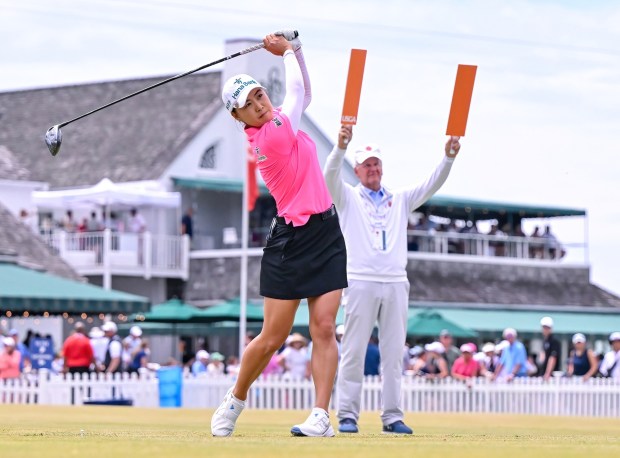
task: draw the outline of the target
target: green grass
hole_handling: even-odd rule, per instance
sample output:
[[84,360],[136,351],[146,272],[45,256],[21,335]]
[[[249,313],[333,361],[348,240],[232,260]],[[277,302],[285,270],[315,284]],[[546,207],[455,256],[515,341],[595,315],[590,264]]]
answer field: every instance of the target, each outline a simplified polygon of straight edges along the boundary
[[303,421],[307,412],[246,410],[241,416],[234,436],[230,438],[213,438],[210,434],[210,410],[176,409],[146,409],[96,406],[80,407],[20,406],[2,405],[0,409],[0,454],[1,458],[36,457],[124,458],[157,457],[192,458],[197,457],[279,457],[294,458],[311,457],[368,458],[425,457],[460,458],[489,456],[505,458],[618,456],[620,452],[620,419],[601,419],[465,414],[407,414],[406,422],[415,428],[415,436],[382,435],[379,413],[365,413],[360,420],[361,433],[356,435],[338,435],[334,438],[299,438],[290,436],[289,430],[293,424]]

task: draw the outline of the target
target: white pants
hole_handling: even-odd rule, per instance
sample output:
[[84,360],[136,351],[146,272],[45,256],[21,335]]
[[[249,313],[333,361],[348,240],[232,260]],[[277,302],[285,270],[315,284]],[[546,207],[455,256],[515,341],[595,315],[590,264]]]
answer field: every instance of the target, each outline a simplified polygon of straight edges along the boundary
[[406,282],[388,283],[354,280],[349,280],[349,287],[344,291],[343,300],[345,315],[345,329],[342,341],[342,352],[337,382],[338,398],[338,420],[346,418],[358,420],[359,416],[365,357],[368,342],[375,324],[378,324],[381,361],[382,387],[382,411],[381,416],[384,426],[403,419],[403,412],[401,406],[401,381],[403,369],[403,351],[406,339],[406,333],[410,283]]

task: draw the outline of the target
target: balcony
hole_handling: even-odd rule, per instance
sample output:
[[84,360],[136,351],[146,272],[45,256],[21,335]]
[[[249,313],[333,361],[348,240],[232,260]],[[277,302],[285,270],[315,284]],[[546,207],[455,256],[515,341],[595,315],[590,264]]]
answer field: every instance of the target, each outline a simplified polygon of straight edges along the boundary
[[104,279],[104,287],[110,287],[105,283],[111,275],[137,276],[149,279],[154,277],[187,279],[189,272],[189,236],[156,235],[146,232],[139,234],[113,232],[107,229],[101,232],[68,233],[61,231],[43,235],[45,242],[81,275],[87,276],[102,275]]
[[490,235],[485,234],[448,232],[417,230],[408,230],[408,249],[412,257],[437,256],[444,258],[449,257],[456,259],[466,257],[470,260],[475,259],[490,261],[516,262],[520,261],[536,263],[541,262],[550,262],[558,264],[573,264],[584,265],[588,263],[588,252],[586,243],[561,243],[553,238],[535,238],[524,236]]
[[[535,238],[524,236],[491,235],[474,233],[464,233],[418,230],[407,230],[409,257],[427,257],[456,260],[460,259],[477,260],[483,262],[526,262],[535,264],[540,262],[584,265],[588,263],[587,243],[559,243],[556,239]],[[218,238],[214,236],[203,236],[198,234],[192,242],[191,258],[195,259],[221,257],[237,257],[241,255],[241,240],[236,236],[226,244],[226,237],[222,237],[220,243],[214,243]],[[269,228],[252,228],[248,242],[248,257],[261,256]]]

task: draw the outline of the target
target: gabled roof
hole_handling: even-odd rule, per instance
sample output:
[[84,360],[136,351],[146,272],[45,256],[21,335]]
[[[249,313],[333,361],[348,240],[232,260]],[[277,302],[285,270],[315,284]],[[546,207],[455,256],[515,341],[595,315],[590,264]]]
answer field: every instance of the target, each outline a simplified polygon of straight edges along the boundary
[[190,75],[152,90],[61,128],[63,138],[61,150],[55,158],[50,155],[43,139],[48,128],[162,80],[167,77],[148,78],[77,85],[0,93],[0,144],[11,152],[0,154],[0,165],[6,156],[14,168],[28,171],[30,180],[48,182],[51,187],[71,187],[96,183],[105,177],[117,182],[158,179],[183,148],[221,107],[220,94],[220,72]]
[[589,282],[589,268],[562,269],[559,263],[557,267],[549,268],[543,265],[529,268],[504,265],[458,263],[458,268],[438,267],[439,263],[428,260],[416,259],[408,264],[408,276],[411,284],[410,297],[414,300],[422,302],[464,304],[517,304],[541,306],[559,306],[620,308],[620,298]]
[[30,172],[21,165],[19,159],[4,145],[0,144],[0,179],[15,180],[28,180],[30,176]]
[[7,208],[0,204],[0,254],[11,258],[15,258],[15,262],[19,265],[45,271],[52,274],[69,279],[76,280],[84,280],[65,262],[57,255],[53,253],[40,237],[32,232],[27,226],[19,222],[10,212]]

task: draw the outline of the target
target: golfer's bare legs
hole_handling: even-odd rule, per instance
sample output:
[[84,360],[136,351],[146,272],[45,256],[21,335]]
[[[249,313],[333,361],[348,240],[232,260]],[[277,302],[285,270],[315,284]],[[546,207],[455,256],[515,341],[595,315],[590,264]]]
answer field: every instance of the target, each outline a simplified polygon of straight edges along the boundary
[[310,332],[313,345],[312,350],[311,367],[316,396],[316,406],[328,411],[330,399],[337,369],[338,359],[338,351],[335,336],[335,322],[341,296],[342,290],[336,290],[319,296],[308,299],[310,318]]
[[282,300],[270,298],[264,298],[264,319],[261,333],[250,342],[244,352],[241,360],[240,369],[236,383],[233,389],[233,395],[240,400],[245,400],[249,389],[252,384],[260,375],[269,362],[274,353],[283,345],[291,330],[300,300]]

